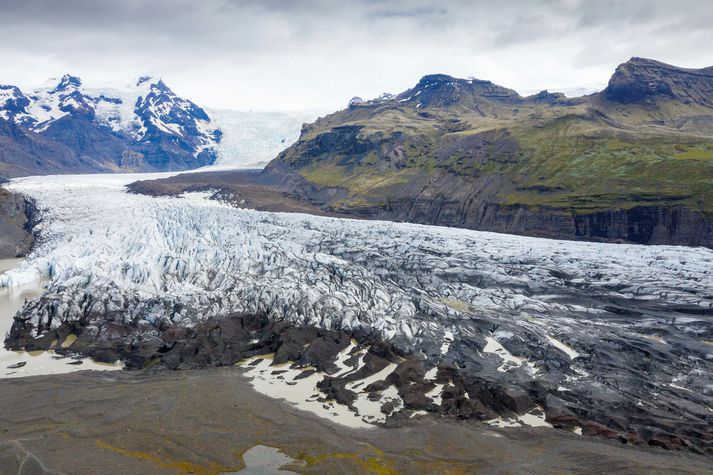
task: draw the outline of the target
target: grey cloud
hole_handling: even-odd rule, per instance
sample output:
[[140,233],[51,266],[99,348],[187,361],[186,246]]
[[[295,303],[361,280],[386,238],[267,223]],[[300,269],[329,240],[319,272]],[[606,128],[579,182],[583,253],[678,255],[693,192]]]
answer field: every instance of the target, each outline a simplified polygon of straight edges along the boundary
[[245,108],[338,108],[353,95],[373,96],[384,91],[398,92],[412,85],[424,74],[438,72],[464,76],[473,74],[519,90],[564,86],[577,87],[605,83],[616,65],[631,56],[648,56],[685,66],[713,65],[713,52],[709,46],[713,36],[708,20],[713,17],[712,2],[651,0],[515,0],[495,2],[482,0],[359,0],[340,2],[329,0],[2,0],[3,27],[0,31],[0,55],[5,58],[1,82],[16,82],[24,86],[40,78],[72,71],[95,83],[112,80],[125,80],[146,72],[158,74],[192,99],[211,106]]
[[447,11],[445,8],[425,7],[421,7],[409,10],[378,10],[370,13],[371,16],[383,18],[395,18],[399,17],[414,18],[430,17],[447,15]]

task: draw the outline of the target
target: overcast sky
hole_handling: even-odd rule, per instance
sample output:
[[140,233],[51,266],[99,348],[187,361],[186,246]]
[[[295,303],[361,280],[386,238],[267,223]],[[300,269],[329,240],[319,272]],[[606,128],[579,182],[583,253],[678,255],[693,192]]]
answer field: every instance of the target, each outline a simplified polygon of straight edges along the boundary
[[144,72],[161,77],[177,92],[204,106],[256,110],[301,109],[331,110],[344,107],[351,96],[374,97],[383,92],[397,93],[412,86],[426,73],[445,73],[460,77],[487,79],[525,94],[542,89],[574,91],[603,87],[616,66],[632,56],[647,57],[686,67],[713,66],[713,2],[706,0],[592,0],[452,1],[408,0],[262,0],[0,0],[0,83],[15,84],[29,90],[49,78],[68,72],[81,76],[87,86],[127,83]]

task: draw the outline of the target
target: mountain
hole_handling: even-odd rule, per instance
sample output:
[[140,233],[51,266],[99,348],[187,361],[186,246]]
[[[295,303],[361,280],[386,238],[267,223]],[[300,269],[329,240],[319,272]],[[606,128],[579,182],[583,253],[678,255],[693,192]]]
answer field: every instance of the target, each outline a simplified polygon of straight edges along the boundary
[[222,133],[212,122],[206,111],[193,103],[176,95],[163,81],[144,76],[134,84],[123,89],[85,89],[79,77],[66,75],[46,87],[37,89],[28,95],[15,86],[0,86],[0,138],[5,145],[0,153],[0,176],[10,177],[31,174],[128,171],[155,171],[196,168],[215,162]]
[[20,113],[20,115],[27,114],[27,108],[31,102],[20,90],[20,89],[14,86],[0,85],[0,117],[7,119],[11,119]]
[[679,68],[648,59],[634,58],[618,67],[605,90],[575,99],[546,91],[525,97],[510,89],[483,80],[455,78],[440,74],[424,76],[414,87],[398,95],[369,101],[353,98],[348,107],[303,127],[299,140],[267,165],[266,174],[324,209],[352,215],[532,235],[584,239],[713,246],[713,68],[697,69]]
[[15,123],[15,122],[0,118],[0,176],[15,176],[36,174],[61,173],[67,170],[89,173],[101,167],[101,163],[94,162],[88,159],[84,160],[68,146],[58,142],[42,134],[36,133]]
[[651,60],[639,58],[633,58],[629,61],[619,66],[610,80],[604,94],[608,99],[622,103],[652,102],[668,99],[674,99],[687,104],[697,104],[713,108],[713,67],[698,70],[680,68]]

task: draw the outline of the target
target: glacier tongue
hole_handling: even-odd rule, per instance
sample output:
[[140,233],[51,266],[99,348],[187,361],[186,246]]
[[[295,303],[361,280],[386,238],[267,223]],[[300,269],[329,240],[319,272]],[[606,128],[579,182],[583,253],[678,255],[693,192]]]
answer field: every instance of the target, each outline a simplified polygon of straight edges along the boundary
[[[180,198],[155,198],[125,193],[123,185],[142,177],[134,175],[82,176],[33,177],[16,180],[10,188],[34,197],[42,211],[41,244],[32,254],[23,268],[4,276],[0,286],[20,284],[39,273],[51,278],[46,297],[59,307],[53,325],[112,307],[124,309],[124,319],[169,319],[185,324],[231,311],[266,312],[273,317],[330,329],[375,329],[388,339],[398,335],[411,342],[425,336],[442,335],[452,320],[469,319],[471,315],[486,315],[502,324],[524,326],[547,342],[551,335],[566,335],[573,325],[597,325],[597,314],[606,313],[616,300],[654,301],[665,307],[690,306],[689,315],[711,310],[713,254],[710,250],[660,246],[652,247],[558,241],[417,225],[238,210],[199,195]],[[535,324],[537,319],[546,319],[547,329]],[[637,326],[641,318],[622,325]]]

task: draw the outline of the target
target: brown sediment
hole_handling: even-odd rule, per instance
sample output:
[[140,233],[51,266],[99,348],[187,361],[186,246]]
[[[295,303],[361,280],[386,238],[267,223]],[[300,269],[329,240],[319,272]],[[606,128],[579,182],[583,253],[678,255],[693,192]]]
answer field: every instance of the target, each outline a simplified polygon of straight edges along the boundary
[[282,468],[302,473],[482,473],[503,470],[513,473],[592,473],[604,472],[665,474],[682,473],[710,473],[710,458],[686,453],[666,452],[656,448],[622,447],[618,442],[580,437],[565,431],[529,428],[502,430],[433,417],[404,422],[399,428],[350,429],[314,416],[254,392],[236,367],[150,374],[85,372],[58,376],[46,376],[0,381],[0,416],[3,430],[0,434],[0,463],[8,473],[15,473],[24,459],[40,473],[133,473],[137,474],[214,473],[242,469],[242,454],[257,444],[278,448],[300,463]]

